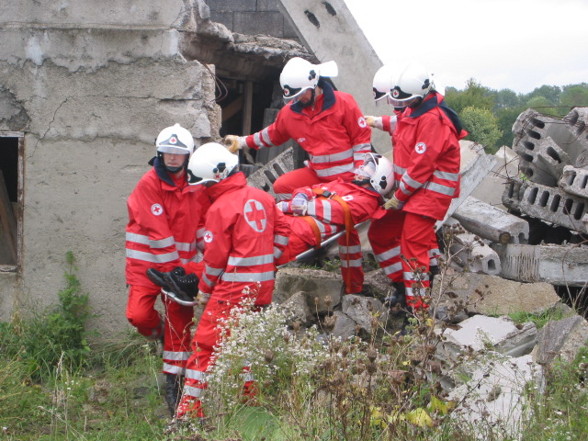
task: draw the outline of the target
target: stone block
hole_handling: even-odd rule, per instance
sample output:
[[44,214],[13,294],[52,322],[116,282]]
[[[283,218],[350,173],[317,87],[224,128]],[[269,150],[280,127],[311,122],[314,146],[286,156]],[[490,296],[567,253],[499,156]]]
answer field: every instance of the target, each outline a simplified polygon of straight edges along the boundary
[[562,175],[558,183],[559,187],[567,193],[573,195],[585,198],[588,198],[588,169],[577,168],[569,165],[564,167]]
[[538,363],[544,365],[551,364],[555,359],[560,359],[566,362],[572,362],[578,353],[588,342],[588,324],[583,317],[577,315],[563,319],[547,323],[540,331],[538,335],[538,343],[533,353],[533,359]]
[[470,196],[458,207],[452,216],[468,231],[490,241],[502,243],[527,243],[529,236],[529,226],[527,222],[519,217],[515,216],[471,196]]
[[462,309],[468,316],[473,314],[496,315],[506,315],[517,312],[540,313],[549,310],[559,303],[560,299],[552,285],[545,282],[523,283],[492,275],[469,273],[458,273],[451,275],[436,275],[433,280],[432,291],[434,299],[438,299],[438,308],[443,311],[447,320],[452,321],[452,315],[459,315]]
[[567,153],[555,143],[551,137],[547,136],[537,140],[528,135],[524,135],[514,147],[515,152],[519,154],[520,158],[520,171],[525,174],[530,181],[544,185],[551,186],[555,186],[562,172],[565,165],[569,165],[570,159]]
[[452,258],[456,262],[463,268],[470,272],[479,273],[483,273],[493,275],[499,275],[501,269],[500,260],[496,252],[474,234],[470,233],[462,233],[453,236],[452,240],[449,246]]
[[323,314],[332,311],[333,308],[340,303],[343,283],[340,274],[321,270],[317,270],[302,268],[281,268],[276,275],[276,281],[274,293],[274,301],[277,303],[282,303],[296,293],[300,291],[304,292],[308,306],[313,314]]
[[492,248],[496,250],[501,260],[502,267],[501,276],[508,279],[524,282],[545,282],[556,285],[585,286],[588,282],[588,248],[584,246],[569,246],[555,245],[491,244]]
[[362,338],[368,338],[374,334],[377,330],[385,325],[388,314],[388,309],[384,307],[380,301],[374,298],[358,295],[349,294],[342,297],[342,312],[344,313],[355,322],[358,333]]
[[504,187],[509,180],[517,177],[519,174],[518,168],[519,164],[519,157],[510,147],[503,146],[495,153],[496,163],[492,169],[470,195],[480,200],[493,206],[499,207],[502,206],[502,195]]
[[292,148],[289,148],[283,152],[258,170],[251,174],[248,178],[248,183],[253,186],[269,193],[273,196],[277,197],[273,190],[273,184],[278,177],[289,171],[294,169],[294,153]]
[[524,182],[512,182],[507,186],[503,195],[503,203],[507,206],[530,216],[583,233],[587,231],[582,219],[588,211],[588,205],[586,199],[571,195],[558,188],[546,186],[526,181]]

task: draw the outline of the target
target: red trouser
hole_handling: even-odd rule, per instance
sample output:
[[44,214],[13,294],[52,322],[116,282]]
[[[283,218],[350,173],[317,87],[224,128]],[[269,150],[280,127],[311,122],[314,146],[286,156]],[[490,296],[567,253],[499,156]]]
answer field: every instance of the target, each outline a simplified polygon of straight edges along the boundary
[[273,185],[274,192],[278,201],[281,200],[292,199],[292,193],[295,189],[308,186],[308,187],[328,181],[324,180],[321,180],[313,170],[307,167],[303,167],[286,173],[277,178]]
[[[192,353],[186,364],[186,378],[184,384],[183,395],[179,405],[177,416],[180,417],[190,413],[197,414],[192,416],[204,416],[200,401],[205,389],[207,389],[207,371],[214,362],[212,358],[215,346],[220,342],[222,335],[218,325],[220,321],[229,317],[232,309],[239,305],[216,301],[214,297],[209,300],[202,314],[193,338],[192,347]],[[248,368],[244,366],[244,395],[251,394],[253,387],[253,381]]]
[[[343,280],[345,284],[345,293],[360,293],[363,287],[364,275],[362,264],[363,255],[361,249],[361,242],[357,230],[351,229],[348,243],[344,232],[338,239],[339,249],[339,254],[341,261],[341,272]],[[309,232],[309,236],[304,239],[295,234],[290,235],[288,244],[281,257],[277,260],[276,264],[281,265],[294,260],[301,253],[319,245],[321,245],[316,243],[315,235]],[[299,222],[306,223],[302,218],[298,218]]]
[[406,289],[407,305],[417,308],[424,306],[421,299],[429,285],[430,251],[438,248],[434,229],[435,219],[416,214],[401,211],[389,210],[385,216],[380,219],[373,220],[368,231],[368,237],[375,255],[376,259],[387,276],[394,282],[403,282]]
[[[160,287],[151,287],[132,284],[129,288],[129,294],[126,313],[127,318],[132,325],[137,328],[138,332],[147,337],[156,339],[163,336],[163,372],[183,376],[190,351],[191,333],[191,326],[193,322],[193,308],[184,306],[170,300],[166,296],[162,296]],[[160,294],[162,298],[165,310],[165,321],[163,321],[161,315],[155,308],[155,303]]]

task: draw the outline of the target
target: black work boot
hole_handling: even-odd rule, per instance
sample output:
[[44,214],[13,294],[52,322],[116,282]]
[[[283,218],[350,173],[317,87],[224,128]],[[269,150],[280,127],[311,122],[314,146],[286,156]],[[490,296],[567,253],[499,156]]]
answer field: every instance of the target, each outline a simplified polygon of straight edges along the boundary
[[173,271],[168,273],[163,273],[170,291],[164,289],[165,293],[166,294],[171,297],[179,303],[185,302],[194,304],[198,286],[199,279],[194,273],[186,274],[178,274]]
[[[147,277],[155,284],[167,290],[171,290],[166,275],[169,273],[162,272],[157,270],[153,268],[149,268],[146,272]],[[185,271],[183,267],[177,266],[170,272],[179,276],[185,275]]]
[[165,393],[165,400],[167,404],[170,415],[172,417],[175,415],[176,409],[182,394],[183,384],[183,376],[175,375],[176,374],[165,373],[166,378]]

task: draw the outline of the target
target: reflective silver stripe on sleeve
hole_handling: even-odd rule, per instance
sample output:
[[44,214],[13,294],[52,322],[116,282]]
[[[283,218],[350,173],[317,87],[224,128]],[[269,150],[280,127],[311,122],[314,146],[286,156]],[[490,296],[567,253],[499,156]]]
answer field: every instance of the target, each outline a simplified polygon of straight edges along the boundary
[[324,169],[313,169],[318,176],[323,177],[327,177],[352,171],[353,169],[353,165],[351,162],[350,164],[337,166]]
[[273,254],[267,254],[267,255],[248,257],[229,257],[228,261],[228,265],[235,266],[245,266],[262,265],[272,263],[274,260]]
[[126,249],[126,256],[129,258],[140,260],[153,263],[166,263],[171,262],[175,260],[179,260],[179,256],[177,251],[169,253],[161,254],[155,254],[134,250],[130,249]]
[[280,249],[276,247],[274,247],[274,257],[275,259],[279,259],[283,253],[284,252]]
[[403,275],[404,279],[408,281],[428,281],[429,277],[428,273],[419,273],[418,275],[414,275],[416,274],[412,272],[404,272]]
[[274,280],[274,274],[273,270],[268,272],[256,273],[237,273],[233,272],[229,273],[225,272],[221,277],[222,281],[233,282],[261,282]]
[[158,240],[151,240],[148,236],[129,232],[126,232],[126,240],[128,241],[150,246],[152,248],[163,248],[171,246],[175,244],[175,240],[173,236],[170,236],[166,238]]
[[399,188],[405,195],[410,196],[412,193],[412,191],[411,191],[406,188],[406,185],[403,180],[402,182],[401,180]]
[[274,243],[276,244],[283,245],[287,245],[289,241],[289,237],[280,235],[275,235],[274,238]]
[[371,147],[370,144],[366,143],[361,143],[363,144],[358,144],[353,146],[352,149],[356,155],[358,153],[364,154],[367,153],[371,151]]
[[428,182],[425,187],[429,190],[442,194],[449,196],[453,196],[455,192],[455,188],[445,186],[437,183],[429,182]]
[[394,164],[393,167],[394,173],[401,175],[402,175],[406,172],[406,168],[404,168]]
[[221,274],[224,270],[222,268],[218,268],[210,267],[209,265],[205,265],[205,268],[204,273],[205,273],[212,276],[217,276]]
[[319,155],[309,155],[311,163],[319,164],[328,163],[345,160],[353,157],[353,150],[349,149],[335,154]]
[[409,185],[411,187],[415,189],[421,188],[420,187],[424,184],[411,178],[408,174],[409,173],[404,173],[403,178],[402,176],[402,181]]
[[191,243],[185,242],[176,242],[176,247],[178,251],[188,252],[193,251],[196,249],[196,241],[195,241]]
[[436,170],[433,174],[436,177],[442,179],[456,182],[459,178],[459,173],[453,173]]

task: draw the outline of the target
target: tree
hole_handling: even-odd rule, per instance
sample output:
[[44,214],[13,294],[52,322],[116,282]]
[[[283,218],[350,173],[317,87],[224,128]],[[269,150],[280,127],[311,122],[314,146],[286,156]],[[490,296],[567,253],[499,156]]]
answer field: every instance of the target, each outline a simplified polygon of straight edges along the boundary
[[502,137],[502,132],[498,127],[498,122],[491,110],[472,106],[468,106],[462,111],[460,116],[465,128],[469,132],[468,139],[469,139],[484,146],[487,153],[494,153],[498,150],[497,141]]
[[560,106],[562,106],[562,116],[566,114],[571,108],[575,107],[584,106],[582,107],[588,106],[588,84],[582,83],[583,84],[575,85],[565,86],[563,91],[560,97]]
[[556,106],[545,97],[537,95],[533,97],[526,102],[526,107],[531,108],[541,113],[546,115],[557,116],[558,112],[557,106]]
[[517,107],[521,105],[521,98],[513,91],[509,89],[502,89],[496,92],[495,99],[495,104],[496,102],[495,110],[508,108],[512,108]]
[[492,92],[487,88],[482,86],[473,79],[467,81],[467,87],[463,92],[450,88],[446,89],[446,95],[445,99],[449,107],[453,109],[459,114],[467,107],[473,107],[490,110],[494,108],[494,98]]

